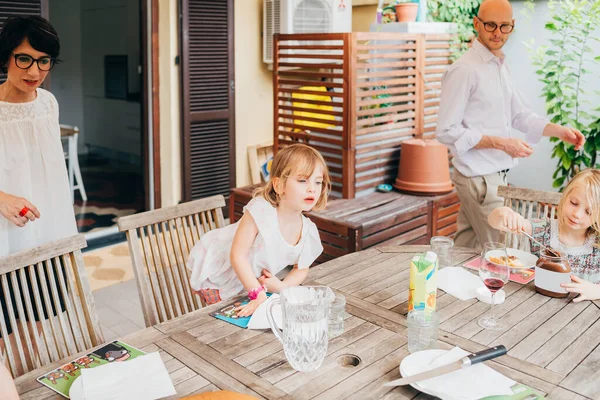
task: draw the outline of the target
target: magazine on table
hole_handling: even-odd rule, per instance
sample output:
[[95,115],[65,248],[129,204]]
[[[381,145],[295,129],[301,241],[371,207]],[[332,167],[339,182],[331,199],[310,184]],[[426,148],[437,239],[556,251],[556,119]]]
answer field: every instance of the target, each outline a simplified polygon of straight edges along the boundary
[[146,353],[134,347],[120,341],[114,341],[104,345],[84,356],[75,359],[37,378],[37,381],[69,399],[69,391],[75,380],[81,376],[81,370],[100,366],[116,362],[121,362],[133,359]]
[[[266,307],[269,300],[267,300],[261,304],[252,316],[242,317],[238,317],[238,307],[242,306],[250,302],[249,296],[242,296],[231,300],[223,305],[223,307],[218,311],[210,313],[211,316],[245,329],[268,329],[268,323],[266,320]],[[278,326],[280,326],[281,317],[277,314],[280,314],[279,310],[274,310],[274,316]],[[270,299],[273,293],[267,293],[268,298]],[[250,322],[253,320],[254,324]]]

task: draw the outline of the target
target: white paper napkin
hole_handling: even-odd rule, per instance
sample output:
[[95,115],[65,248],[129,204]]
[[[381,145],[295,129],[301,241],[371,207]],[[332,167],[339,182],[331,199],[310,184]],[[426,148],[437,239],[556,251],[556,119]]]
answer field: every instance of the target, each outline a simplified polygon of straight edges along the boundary
[[[477,364],[469,367],[430,379],[418,382],[417,386],[424,389],[430,394],[439,397],[443,400],[474,400],[497,395],[513,395],[511,387],[517,383],[484,364]],[[403,364],[402,375],[409,376],[459,360],[470,353],[457,346],[429,363],[425,359],[425,364],[416,362]]]
[[115,362],[89,369],[82,369],[80,378],[84,396],[80,399],[91,400],[129,400],[133,399],[140,400],[153,400],[177,394],[164,364],[158,352],[154,352],[123,362]]
[[[267,310],[270,303],[279,298],[278,294],[274,293],[255,310],[248,323],[247,328],[250,329],[270,329],[271,327],[268,321],[267,314]],[[281,306],[282,305],[278,304],[273,307],[273,317],[277,326],[281,329],[283,329],[282,318],[282,313]]]
[[438,275],[438,287],[447,293],[461,300],[468,300],[477,297],[477,289],[485,286],[479,277],[461,267],[446,267],[439,270]]
[[[477,298],[478,300],[488,304],[491,304],[492,295],[490,290],[485,287],[477,289]],[[501,289],[497,291],[494,297],[494,304],[497,305],[502,304],[505,300],[505,291]]]

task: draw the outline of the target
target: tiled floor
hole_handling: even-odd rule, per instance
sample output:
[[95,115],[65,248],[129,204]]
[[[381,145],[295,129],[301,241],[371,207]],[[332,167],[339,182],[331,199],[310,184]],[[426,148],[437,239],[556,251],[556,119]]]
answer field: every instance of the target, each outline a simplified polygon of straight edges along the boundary
[[131,280],[104,288],[93,292],[95,300],[96,309],[98,314],[105,341],[110,341],[127,335],[145,328],[142,310],[140,304],[135,279]]
[[106,246],[88,251],[84,252],[83,259],[88,276],[90,287],[94,293],[98,290],[133,279],[134,275],[127,242],[122,242],[117,244]]
[[82,201],[79,190],[75,192],[75,213],[79,232],[83,233],[97,230],[115,225],[116,218],[143,210],[144,205],[143,178],[141,167],[118,161],[108,159],[96,154],[82,155],[79,159],[82,177],[88,198],[86,202]]

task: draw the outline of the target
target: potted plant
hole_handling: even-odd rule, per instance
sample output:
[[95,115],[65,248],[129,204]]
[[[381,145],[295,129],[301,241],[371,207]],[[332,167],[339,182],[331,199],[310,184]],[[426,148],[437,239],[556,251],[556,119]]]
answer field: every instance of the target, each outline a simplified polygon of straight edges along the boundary
[[551,156],[558,161],[553,177],[553,187],[562,189],[575,174],[584,168],[600,168],[598,155],[600,151],[600,109],[596,103],[587,100],[590,85],[587,76],[598,70],[599,56],[593,54],[593,48],[589,45],[595,41],[600,41],[597,37],[598,21],[600,17],[600,0],[585,1],[575,0],[563,0],[560,2],[548,3],[551,18],[544,27],[551,34],[550,45],[541,46],[534,50],[532,40],[528,45],[533,53],[533,62],[540,80],[543,84],[542,95],[545,99],[547,113],[552,122],[577,128],[586,136],[586,144],[582,150],[576,152],[574,147],[554,138],[550,139],[555,143]]
[[453,45],[450,49],[452,53],[452,59],[457,59],[469,48],[476,35],[473,24],[473,19],[477,14],[482,0],[429,0],[427,3],[428,7],[429,19],[435,22],[451,22],[457,25],[457,33]]
[[415,22],[417,18],[419,4],[419,0],[396,0],[393,2],[396,12],[396,16],[397,22]]

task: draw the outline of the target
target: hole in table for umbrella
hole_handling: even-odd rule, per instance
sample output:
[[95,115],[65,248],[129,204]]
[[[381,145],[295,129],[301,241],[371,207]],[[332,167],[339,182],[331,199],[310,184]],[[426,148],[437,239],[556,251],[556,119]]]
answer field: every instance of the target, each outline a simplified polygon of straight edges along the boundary
[[345,367],[354,367],[358,366],[361,362],[361,359],[357,356],[349,354],[344,354],[346,355],[342,355],[337,358],[337,362],[340,366]]

